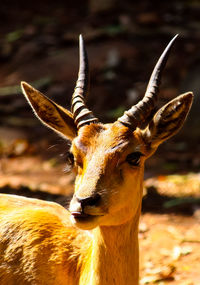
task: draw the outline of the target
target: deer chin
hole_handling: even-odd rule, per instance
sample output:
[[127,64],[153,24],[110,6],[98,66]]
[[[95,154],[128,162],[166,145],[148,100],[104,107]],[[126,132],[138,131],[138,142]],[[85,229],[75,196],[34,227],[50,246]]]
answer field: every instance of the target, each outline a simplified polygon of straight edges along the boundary
[[71,215],[70,219],[72,224],[77,227],[84,230],[91,230],[98,226],[99,226],[100,220],[102,216],[98,215],[91,215],[85,214],[81,215],[77,215],[77,213],[71,213]]

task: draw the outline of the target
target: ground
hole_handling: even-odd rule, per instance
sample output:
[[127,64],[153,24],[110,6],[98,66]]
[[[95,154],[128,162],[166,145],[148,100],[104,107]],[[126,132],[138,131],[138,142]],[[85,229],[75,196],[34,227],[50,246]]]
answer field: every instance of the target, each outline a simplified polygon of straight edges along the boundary
[[140,244],[141,266],[141,273],[140,271],[141,280],[140,284],[157,284],[196,285],[200,284],[199,265],[199,257],[200,241],[199,236],[200,232],[199,217],[184,217],[180,215],[170,214],[155,214],[147,213],[142,215],[140,227]]

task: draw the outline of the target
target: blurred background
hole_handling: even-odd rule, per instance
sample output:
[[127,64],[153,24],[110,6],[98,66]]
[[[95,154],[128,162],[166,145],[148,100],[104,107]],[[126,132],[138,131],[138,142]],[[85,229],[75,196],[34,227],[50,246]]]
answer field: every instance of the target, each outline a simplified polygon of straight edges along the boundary
[[[127,109],[143,97],[147,83],[156,62],[167,44],[175,34],[179,34],[172,51],[163,75],[158,108],[176,96],[187,91],[193,91],[195,96],[194,103],[189,117],[182,130],[175,137],[164,143],[146,165],[143,213],[140,231],[141,247],[148,253],[141,259],[141,284],[180,284],[184,285],[200,284],[200,276],[198,270],[199,233],[200,206],[200,91],[200,0],[150,1],[144,0],[136,1],[103,0],[71,1],[43,1],[39,2],[22,0],[16,1],[7,0],[0,2],[0,192],[11,193],[55,201],[65,204],[73,189],[74,175],[64,172],[69,144],[42,125],[34,116],[20,91],[20,81],[26,81],[60,104],[69,108],[78,70],[78,35],[83,34],[88,52],[90,69],[90,92],[87,103],[97,117],[103,122],[111,122],[118,118]],[[156,243],[160,251],[156,253],[152,250]]]

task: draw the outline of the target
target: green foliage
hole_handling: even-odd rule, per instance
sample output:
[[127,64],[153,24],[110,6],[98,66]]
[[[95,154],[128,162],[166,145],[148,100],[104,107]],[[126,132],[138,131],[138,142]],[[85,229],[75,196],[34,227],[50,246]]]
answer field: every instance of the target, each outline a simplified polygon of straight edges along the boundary
[[124,32],[124,27],[121,25],[111,25],[107,26],[102,29],[105,34],[107,34],[111,36],[114,36],[119,34],[123,32]]
[[14,31],[13,31],[7,34],[6,37],[6,41],[10,43],[14,42],[21,38],[23,34],[23,30],[19,29]]
[[173,199],[164,203],[163,206],[164,208],[168,209],[173,207],[180,206],[184,204],[199,204],[200,202],[200,198],[190,197],[181,197],[179,198]]
[[125,110],[125,107],[123,106],[119,106],[118,108],[110,110],[110,111],[106,113],[107,116],[112,119],[116,119],[121,116],[122,116]]
[[[17,94],[21,93],[21,90],[20,85],[13,85],[15,86],[11,86],[1,87],[0,90],[0,96],[14,95]],[[44,77],[40,79],[32,82],[30,84],[34,86],[35,88],[39,89],[50,85],[51,81],[52,81],[50,77]]]

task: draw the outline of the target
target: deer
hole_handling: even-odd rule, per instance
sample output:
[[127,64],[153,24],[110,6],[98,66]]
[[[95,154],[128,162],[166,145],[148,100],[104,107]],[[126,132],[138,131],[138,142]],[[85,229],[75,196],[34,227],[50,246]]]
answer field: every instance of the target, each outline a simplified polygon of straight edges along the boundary
[[50,202],[14,195],[0,194],[0,285],[7,285],[105,285],[137,285],[139,281],[139,259],[138,228],[142,201],[144,164],[146,159],[153,155],[159,145],[179,131],[189,112],[193,98],[192,92],[185,93],[168,102],[156,112],[155,108],[162,74],[172,47],[177,35],[170,41],[160,57],[154,68],[143,99],[133,106],[113,123],[102,124],[88,108],[85,102],[88,84],[88,59],[83,38],[80,34],[79,43],[79,72],[71,103],[72,107],[70,111],[59,105],[25,82],[21,83],[23,93],[34,112],[41,122],[67,140],[71,141],[70,155],[76,174],[74,190],[68,209],[54,202]]

